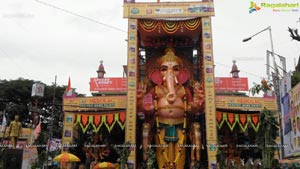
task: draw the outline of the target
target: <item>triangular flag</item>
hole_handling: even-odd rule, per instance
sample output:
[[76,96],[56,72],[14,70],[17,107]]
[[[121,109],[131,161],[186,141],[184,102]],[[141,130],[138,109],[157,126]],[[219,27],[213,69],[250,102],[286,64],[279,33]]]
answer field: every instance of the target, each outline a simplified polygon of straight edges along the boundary
[[68,85],[66,89],[66,92],[69,92],[71,89],[71,83],[70,76],[68,80]]
[[38,136],[41,131],[41,120],[34,130],[33,135],[34,133],[34,137],[36,140]]
[[71,81],[69,76],[68,85],[64,94],[63,97],[76,97],[75,90],[74,88],[71,88]]
[[4,132],[7,124],[7,121],[5,115],[3,114],[2,124],[1,128],[1,132]]

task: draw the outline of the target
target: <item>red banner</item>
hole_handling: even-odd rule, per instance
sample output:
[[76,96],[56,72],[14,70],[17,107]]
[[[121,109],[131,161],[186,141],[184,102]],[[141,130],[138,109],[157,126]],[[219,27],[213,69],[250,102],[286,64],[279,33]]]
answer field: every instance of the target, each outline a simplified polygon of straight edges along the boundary
[[94,91],[109,92],[126,92],[127,90],[127,79],[125,78],[121,78],[118,77],[114,78],[90,78],[90,91]]
[[249,90],[248,85],[248,78],[240,78],[222,77],[215,77],[215,90],[220,91],[220,90],[225,91],[247,91]]

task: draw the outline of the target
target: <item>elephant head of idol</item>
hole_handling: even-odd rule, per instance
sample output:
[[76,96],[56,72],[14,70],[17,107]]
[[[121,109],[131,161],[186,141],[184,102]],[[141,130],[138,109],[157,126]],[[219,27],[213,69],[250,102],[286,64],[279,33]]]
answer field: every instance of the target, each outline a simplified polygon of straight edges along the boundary
[[183,66],[181,58],[175,55],[175,52],[173,48],[167,48],[165,51],[165,55],[162,56],[157,62],[159,66],[159,69],[155,70],[154,71],[150,73],[150,78],[153,82],[159,86],[163,85],[167,90],[166,96],[165,96],[167,100],[169,103],[173,103],[175,100],[177,96],[176,95],[176,88],[179,84],[180,86],[184,83],[189,79],[189,74],[188,70],[184,69]]

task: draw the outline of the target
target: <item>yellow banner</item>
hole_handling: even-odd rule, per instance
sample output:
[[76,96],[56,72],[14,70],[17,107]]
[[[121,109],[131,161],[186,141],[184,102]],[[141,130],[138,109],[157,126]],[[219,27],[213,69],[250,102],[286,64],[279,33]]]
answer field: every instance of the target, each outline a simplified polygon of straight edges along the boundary
[[277,111],[276,99],[274,98],[265,98],[247,97],[243,97],[225,96],[216,96],[216,106],[217,108],[228,109],[250,110],[254,110],[259,111],[263,110],[265,106],[268,110],[274,111]]
[[217,145],[217,135],[216,112],[215,101],[214,78],[214,74],[213,70],[214,65],[213,61],[211,27],[211,18],[207,17],[203,17],[205,18],[202,18],[202,44],[203,54],[204,76],[205,98],[205,108],[206,126],[207,154],[208,156],[209,168],[215,168],[216,166],[216,155],[218,146]]
[[91,110],[107,108],[126,108],[127,101],[126,100],[126,96],[100,96],[96,97],[84,97],[64,98],[63,101],[63,110],[66,111],[72,111],[87,110]]
[[64,120],[64,126],[68,126],[73,127],[74,122],[75,118],[74,120],[75,117],[73,113],[65,113]]
[[201,17],[214,16],[214,6],[213,2],[161,2],[159,3],[128,3],[123,5],[123,17],[126,18],[176,18],[197,17]]
[[209,161],[208,168],[210,169],[214,169],[218,168],[217,165],[217,161],[216,154],[212,155],[210,155],[209,154],[208,159],[211,159]]
[[[133,145],[135,145],[136,141],[136,109],[137,103],[136,96],[137,74],[138,60],[137,55],[138,57],[137,35],[137,20],[135,19],[129,19],[128,22],[128,69],[127,76],[128,74],[127,83],[127,99],[128,105],[127,103],[126,117],[125,138],[125,142],[129,142]],[[128,160],[134,167],[135,169],[136,159],[136,151],[135,147],[132,147],[130,155],[128,159]]]
[[74,114],[72,113],[65,112],[64,115],[64,121],[62,137],[62,152],[68,151],[68,148],[72,146],[71,143],[72,143],[73,133],[73,126],[75,118]]

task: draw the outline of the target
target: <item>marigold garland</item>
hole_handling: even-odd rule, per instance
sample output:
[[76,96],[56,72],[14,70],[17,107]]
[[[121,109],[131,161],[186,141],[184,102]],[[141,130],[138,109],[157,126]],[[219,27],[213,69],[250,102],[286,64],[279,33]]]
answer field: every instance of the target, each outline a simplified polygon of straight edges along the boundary
[[201,22],[201,19],[199,18],[194,18],[196,19],[192,19],[181,21],[165,21],[159,20],[161,21],[146,19],[142,19],[138,21],[139,24],[142,29],[147,32],[151,32],[155,31],[158,26],[158,28],[162,27],[162,28],[166,33],[171,34],[172,34],[178,31],[179,28],[181,28],[181,32],[183,27],[188,30],[192,31],[198,28]]
[[202,21],[198,18],[194,18],[196,19],[187,20],[184,22],[183,23],[185,27],[189,30],[193,30],[197,29],[201,22]]
[[167,21],[165,22],[161,22],[163,30],[168,33],[171,34],[175,33],[179,28],[179,23],[177,22],[171,21]]
[[158,21],[154,20],[147,20],[141,19],[143,20],[139,20],[139,23],[141,27],[142,27],[144,31],[149,32],[151,32],[155,30],[159,24],[158,25]]

